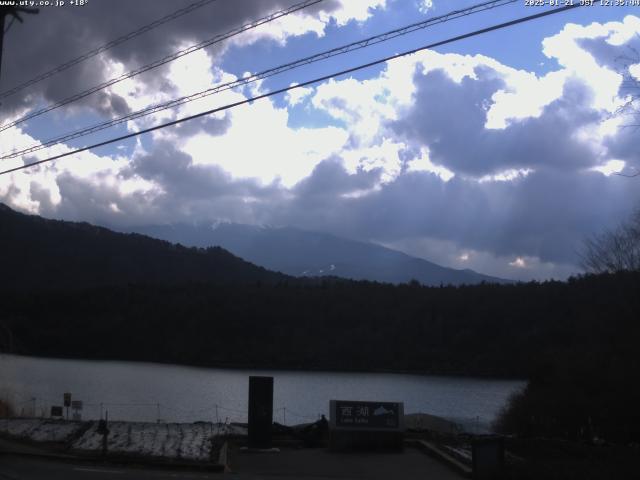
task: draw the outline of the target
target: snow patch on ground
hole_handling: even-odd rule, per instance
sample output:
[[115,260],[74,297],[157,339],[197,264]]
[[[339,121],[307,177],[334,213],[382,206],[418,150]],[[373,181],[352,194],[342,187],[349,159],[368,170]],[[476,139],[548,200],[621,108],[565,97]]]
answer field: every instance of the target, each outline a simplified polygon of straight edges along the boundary
[[[190,460],[209,461],[212,453],[222,443],[221,438],[228,436],[247,436],[247,429],[241,426],[200,422],[196,423],[155,423],[114,421],[109,423],[108,451],[113,454],[136,455]],[[98,422],[73,422],[61,420],[39,419],[0,419],[0,433],[27,440],[39,442],[69,442],[71,449],[98,453],[102,448],[102,435],[97,432]]]
[[[117,422],[109,422],[108,450],[110,453],[127,454],[191,460],[210,461],[212,449],[216,446],[217,437],[232,435],[246,435],[246,431],[230,425],[206,423],[190,423],[186,424],[172,423]],[[97,432],[97,422],[72,444],[72,449],[91,451],[100,450],[102,446],[102,435]]]
[[443,445],[443,447],[459,457],[461,459],[469,463],[473,462],[472,461],[472,453],[469,446],[466,448]]

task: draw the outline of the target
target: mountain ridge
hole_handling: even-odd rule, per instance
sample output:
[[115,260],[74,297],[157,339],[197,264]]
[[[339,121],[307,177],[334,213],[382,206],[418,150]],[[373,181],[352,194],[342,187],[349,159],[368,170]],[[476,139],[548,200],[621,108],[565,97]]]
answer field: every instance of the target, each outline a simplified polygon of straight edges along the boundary
[[11,273],[0,277],[0,286],[13,289],[38,288],[50,289],[79,288],[102,286],[126,285],[131,283],[170,284],[197,282],[220,284],[245,284],[258,282],[273,283],[288,280],[287,276],[254,265],[219,247],[201,248],[189,248],[135,233],[122,233],[84,222],[74,222],[50,219],[18,212],[0,202],[0,251],[4,252],[2,262],[4,271]]
[[268,269],[293,276],[320,276],[329,275],[347,279],[375,281],[399,284],[415,280],[425,285],[436,286],[442,284],[460,285],[482,283],[512,283],[512,281],[479,273],[469,269],[453,269],[376,244],[343,238],[327,233],[315,232],[289,227],[278,227],[249,225],[220,221],[206,223],[153,225],[133,227],[120,230],[140,233],[156,238],[195,247],[203,247],[217,245],[244,259]]

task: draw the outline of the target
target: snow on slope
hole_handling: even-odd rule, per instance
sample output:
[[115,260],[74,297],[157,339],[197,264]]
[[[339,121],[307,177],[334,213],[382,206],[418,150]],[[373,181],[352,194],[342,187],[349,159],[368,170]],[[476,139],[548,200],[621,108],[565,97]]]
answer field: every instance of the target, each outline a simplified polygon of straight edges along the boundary
[[[117,421],[109,423],[108,449],[110,453],[130,454],[170,458],[206,461],[210,460],[211,452],[217,437],[229,435],[239,435],[246,434],[246,430],[230,425],[206,423],[163,423],[123,422]],[[72,449],[93,451],[101,449],[102,437],[97,431],[97,422],[72,444]]]
[[[205,423],[155,423],[114,421],[109,423],[108,450],[111,454],[136,455],[188,460],[209,461],[214,450],[223,436],[247,436],[247,429],[236,425]],[[71,442],[70,449],[97,453],[102,447],[102,435],[97,432],[98,422],[72,422],[61,420],[39,419],[1,419],[0,424],[0,433],[23,439],[40,442]]]

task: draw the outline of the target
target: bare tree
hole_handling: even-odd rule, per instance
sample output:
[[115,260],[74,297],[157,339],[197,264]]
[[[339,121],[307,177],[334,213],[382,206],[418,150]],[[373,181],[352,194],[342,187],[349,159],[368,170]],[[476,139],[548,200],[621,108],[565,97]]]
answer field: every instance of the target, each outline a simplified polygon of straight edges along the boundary
[[[614,230],[599,235],[595,235],[585,240],[581,254],[582,266],[587,273],[594,273],[615,272],[625,270],[640,270],[640,208],[637,208],[628,221]],[[621,63],[620,73],[624,76],[620,92],[625,94],[626,102],[613,114],[625,116],[630,119],[622,127],[640,129],[640,52],[633,47],[629,47],[629,53],[616,59]],[[640,177],[640,172],[630,174],[617,174],[628,177]]]
[[0,352],[12,353],[13,349],[13,335],[11,331],[7,325],[0,321]]
[[630,117],[630,121],[625,123],[624,127],[632,127],[636,128],[640,127],[640,52],[636,49],[632,47],[628,47],[628,54],[622,56],[617,59],[621,66],[619,70],[623,78],[620,89],[620,93],[625,95],[626,100],[624,104],[617,109],[614,115],[621,115],[626,117]]
[[626,270],[640,271],[640,207],[632,215],[629,220],[621,225],[616,229],[602,234],[593,236],[585,240],[583,250],[581,254],[583,269],[589,273],[597,273],[614,272]]

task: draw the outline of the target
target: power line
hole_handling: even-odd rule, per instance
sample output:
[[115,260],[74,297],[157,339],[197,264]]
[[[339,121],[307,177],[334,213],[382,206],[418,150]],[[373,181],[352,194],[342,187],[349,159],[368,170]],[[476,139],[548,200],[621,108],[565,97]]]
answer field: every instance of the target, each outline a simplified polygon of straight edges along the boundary
[[580,7],[580,4],[574,4],[546,11],[488,27],[407,51],[326,75],[294,85],[282,88],[223,106],[212,109],[179,119],[97,143],[92,145],[34,162],[0,172],[0,176],[6,174],[49,162],[78,153],[125,140],[168,127],[223,111],[296,89],[368,68],[419,52],[479,35],[566,11]]
[[37,76],[4,92],[0,93],[0,99],[10,96],[30,86],[54,75],[70,68],[90,58],[117,46],[123,43],[182,16],[218,0],[200,0],[163,17],[149,24],[143,26],[129,33],[89,51],[82,55]]
[[431,17],[419,22],[338,47],[291,62],[230,82],[224,83],[196,93],[144,108],[121,117],[83,128],[20,150],[14,149],[11,153],[6,152],[1,155],[0,159],[14,158],[18,156],[29,154],[57,144],[85,136],[125,122],[146,116],[221,92],[271,77],[296,68],[381,43],[434,25],[491,9],[514,3],[520,0],[493,0],[435,17]]
[[306,0],[290,7],[273,13],[254,22],[249,23],[225,33],[204,41],[200,43],[174,53],[154,62],[106,81],[100,84],[66,98],[58,102],[26,115],[10,123],[0,127],[1,132],[39,116],[84,98],[90,95],[120,82],[168,63],[196,51],[220,42],[254,28],[321,2],[325,0]]

